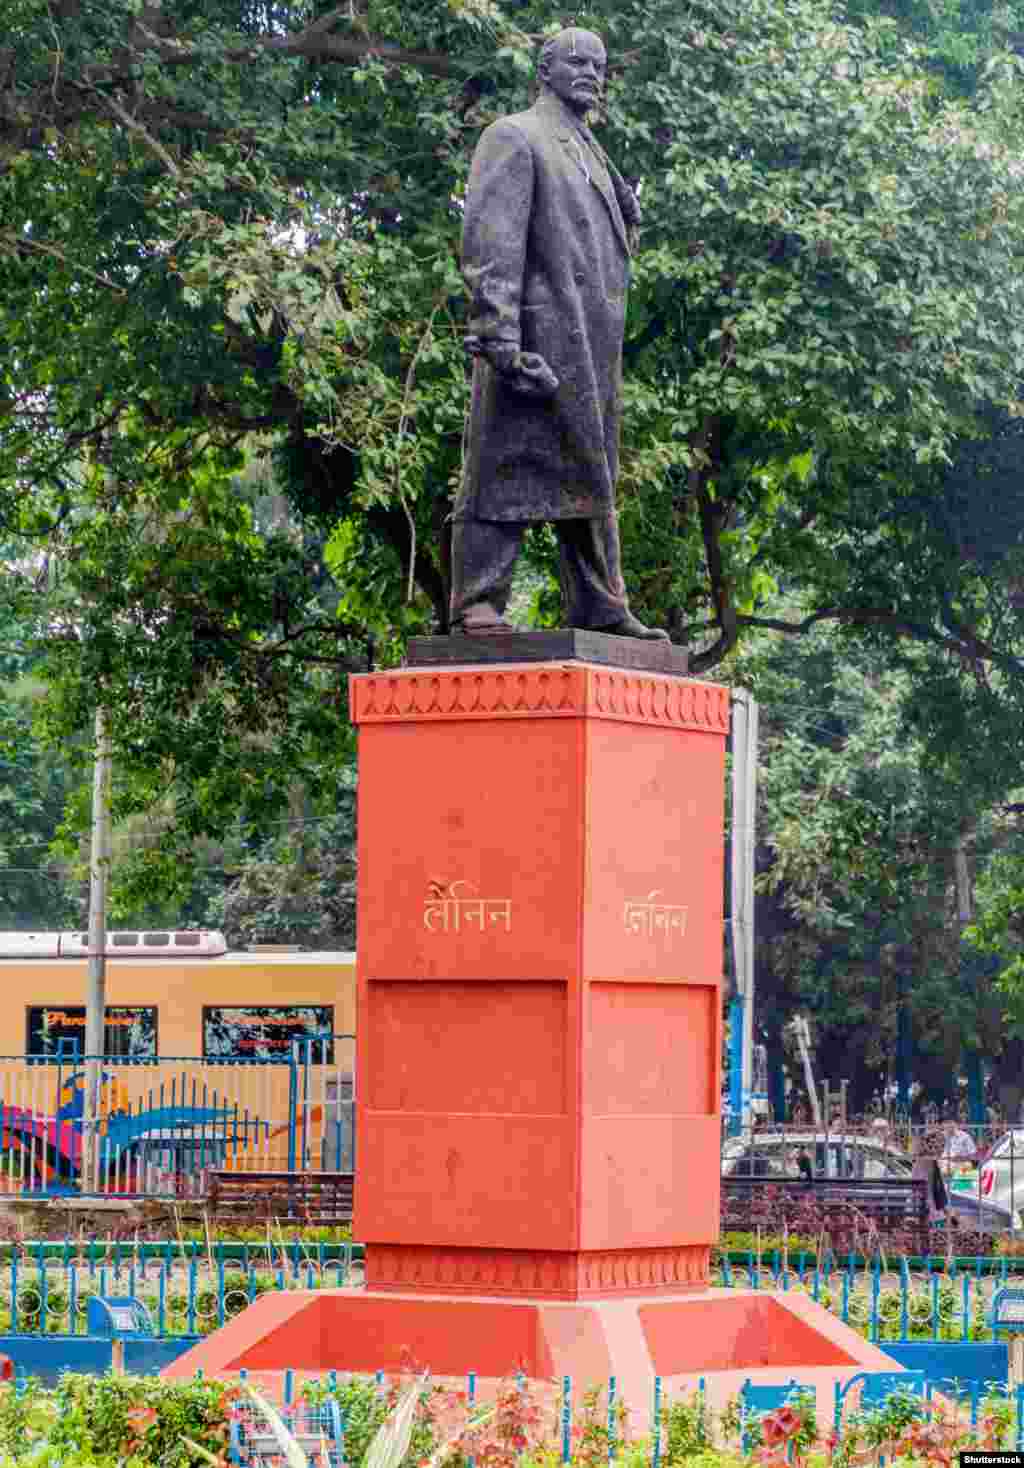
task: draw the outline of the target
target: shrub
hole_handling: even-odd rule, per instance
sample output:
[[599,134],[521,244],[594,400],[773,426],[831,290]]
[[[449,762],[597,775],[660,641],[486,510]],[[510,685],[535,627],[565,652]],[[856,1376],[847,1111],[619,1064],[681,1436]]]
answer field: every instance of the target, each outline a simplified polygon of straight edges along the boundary
[[710,1425],[703,1395],[695,1392],[690,1398],[671,1401],[664,1408],[661,1415],[662,1427],[662,1452],[667,1468],[674,1468],[711,1448]]
[[229,1437],[229,1413],[239,1389],[217,1380],[177,1382],[148,1377],[114,1376],[99,1377],[70,1374],[63,1376],[52,1397],[54,1414],[48,1433],[49,1444],[58,1457],[84,1449],[96,1456],[118,1458],[139,1455],[151,1461],[188,1468],[207,1468],[207,1461],[183,1444],[186,1437],[219,1459],[225,1455]]

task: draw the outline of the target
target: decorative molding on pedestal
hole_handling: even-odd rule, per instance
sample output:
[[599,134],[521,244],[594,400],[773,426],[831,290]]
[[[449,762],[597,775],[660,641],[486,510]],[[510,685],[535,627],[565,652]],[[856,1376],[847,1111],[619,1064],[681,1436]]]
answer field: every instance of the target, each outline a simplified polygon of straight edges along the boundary
[[729,733],[729,693],[725,687],[665,674],[632,672],[579,663],[485,666],[447,670],[408,669],[353,676],[350,680],[352,720],[355,724],[479,719],[587,717],[721,734]]
[[710,1246],[702,1244],[661,1248],[587,1252],[579,1254],[579,1296],[590,1296],[656,1293],[664,1290],[676,1294],[691,1289],[705,1289],[709,1286]]
[[709,1287],[710,1248],[706,1245],[684,1245],[660,1248],[580,1252],[528,1251],[377,1244],[366,1244],[366,1285],[369,1291],[419,1291],[430,1294],[475,1295],[564,1300],[669,1293],[673,1295]]

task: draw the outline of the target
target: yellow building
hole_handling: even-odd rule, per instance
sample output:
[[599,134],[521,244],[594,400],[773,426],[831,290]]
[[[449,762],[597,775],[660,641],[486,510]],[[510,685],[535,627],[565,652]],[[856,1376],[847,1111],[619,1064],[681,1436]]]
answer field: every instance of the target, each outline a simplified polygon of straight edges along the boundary
[[[355,957],[354,953],[238,952],[210,958],[107,957],[107,969],[108,1055],[125,1058],[225,1056],[226,1034],[217,1035],[216,1027],[256,1015],[227,1016],[209,1011],[280,1010],[280,1015],[267,1014],[259,1048],[237,1052],[236,1058],[272,1059],[274,1029],[284,1041],[289,1031],[296,1036],[318,1033],[353,1034],[355,1027]],[[88,961],[74,958],[30,959],[0,959],[0,1056],[48,1053],[38,1048],[44,1027],[50,1034],[49,1054],[62,1039],[83,1038]],[[322,1010],[323,1026],[298,1010]]]

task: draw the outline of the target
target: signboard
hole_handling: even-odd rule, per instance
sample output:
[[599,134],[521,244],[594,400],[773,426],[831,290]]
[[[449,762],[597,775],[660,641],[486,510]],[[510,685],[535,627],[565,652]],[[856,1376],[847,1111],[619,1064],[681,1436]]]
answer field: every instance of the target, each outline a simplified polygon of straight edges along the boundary
[[[29,1006],[27,1013],[27,1055],[70,1059],[75,1054],[84,1056],[86,1013],[84,1006],[54,1004],[42,1006]],[[107,1059],[155,1059],[158,1054],[157,1031],[157,1008],[153,1006],[113,1006],[106,1009],[104,1054]]]
[[992,1309],[992,1329],[1005,1329],[1015,1331],[1024,1331],[1024,1289],[1016,1288],[1002,1288],[994,1294]]
[[287,1063],[290,1058],[294,1040],[315,1040],[309,1059],[314,1063],[333,1064],[334,1007],[330,1005],[288,1006],[205,1006],[203,1010],[203,1054],[206,1059],[241,1059]]
[[127,1336],[150,1335],[154,1333],[153,1323],[145,1306],[135,1297],[119,1297],[91,1296],[87,1302],[87,1329],[90,1335],[113,1336]]

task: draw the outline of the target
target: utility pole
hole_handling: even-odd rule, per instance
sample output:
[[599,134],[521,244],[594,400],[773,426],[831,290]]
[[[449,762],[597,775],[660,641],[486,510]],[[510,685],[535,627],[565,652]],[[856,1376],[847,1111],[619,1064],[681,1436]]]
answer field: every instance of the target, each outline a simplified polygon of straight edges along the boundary
[[110,748],[104,708],[99,706],[95,716],[95,744],[91,834],[88,951],[88,980],[86,1010],[82,1191],[99,1192],[100,1175],[99,1140],[100,1101],[105,1043],[106,978],[106,916],[110,837],[109,789],[110,783]]
[[[964,929],[974,920],[974,887],[968,859],[967,844],[974,831],[966,828],[958,837],[954,847],[954,871],[957,900],[957,925],[961,940]],[[970,1123],[975,1126],[984,1125],[986,1118],[982,1061],[979,1050],[975,1047],[966,1053],[965,1060],[968,1077],[968,1099]],[[977,996],[977,979],[976,975],[968,980],[975,996]],[[959,959],[962,970],[964,962],[962,944]]]
[[754,876],[758,719],[758,705],[746,690],[734,690],[731,703],[732,809],[730,853],[731,931],[735,981],[735,991],[730,1010],[730,1131],[735,1135],[749,1122],[753,1058],[754,966]]

